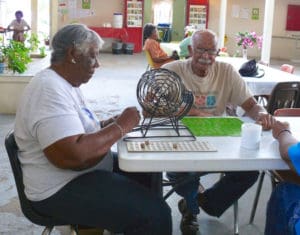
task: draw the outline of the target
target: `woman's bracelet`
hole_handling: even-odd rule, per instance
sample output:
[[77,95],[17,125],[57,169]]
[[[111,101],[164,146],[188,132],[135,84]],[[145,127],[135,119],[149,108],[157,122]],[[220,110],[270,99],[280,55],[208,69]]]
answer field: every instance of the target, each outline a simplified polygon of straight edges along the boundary
[[111,123],[114,123],[116,120],[116,118],[114,117],[109,118],[111,119],[100,121],[100,124],[101,128],[102,128]]
[[125,132],[123,128],[115,121],[114,123],[118,128],[120,130],[121,136],[122,138],[125,134]]
[[287,132],[291,134],[291,131],[288,129],[282,129],[278,134],[276,138],[277,140],[282,133]]

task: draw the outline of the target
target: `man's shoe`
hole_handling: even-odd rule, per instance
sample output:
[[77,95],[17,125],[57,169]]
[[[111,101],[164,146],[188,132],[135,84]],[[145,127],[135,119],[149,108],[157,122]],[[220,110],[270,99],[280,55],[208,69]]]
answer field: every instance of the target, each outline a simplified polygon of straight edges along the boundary
[[182,232],[183,235],[196,235],[199,229],[199,226],[197,220],[197,215],[195,214],[190,213],[187,208],[186,201],[183,199],[181,199],[178,203],[178,208],[180,212],[182,215],[181,223],[180,224],[180,228]]

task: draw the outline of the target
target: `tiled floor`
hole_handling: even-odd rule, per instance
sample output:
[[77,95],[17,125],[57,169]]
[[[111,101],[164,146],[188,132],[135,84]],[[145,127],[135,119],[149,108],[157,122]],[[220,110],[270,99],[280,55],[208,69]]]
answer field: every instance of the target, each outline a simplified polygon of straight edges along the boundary
[[[93,109],[96,110],[100,117],[104,118],[120,112],[126,106],[138,105],[135,91],[137,83],[141,75],[146,70],[146,59],[143,54],[125,55],[114,55],[107,53],[102,53],[101,67],[96,73],[91,81],[82,87],[84,93]],[[34,225],[24,218],[20,210],[14,182],[6,153],[3,144],[0,147],[0,231],[0,235],[30,235],[41,234],[42,228]],[[241,235],[251,234],[254,235],[263,234],[265,219],[265,210],[267,201],[271,191],[270,178],[265,176],[262,192],[253,226],[248,224],[251,209],[257,184],[255,184],[239,201],[239,226]],[[200,225],[200,235],[229,235],[233,234],[233,209],[230,208],[219,218],[210,217],[202,211],[198,217],[198,221]],[[174,194],[167,200],[172,209],[173,219],[173,235],[181,235],[179,228],[180,216],[177,207],[178,196]],[[7,132],[12,128],[14,120],[14,115],[8,115],[0,114],[0,138],[2,143]],[[219,178],[219,174],[212,174],[202,178],[202,185],[208,187]],[[271,66],[277,68],[284,63],[292,63],[288,61],[271,60]],[[68,230],[64,227],[60,227],[52,233],[58,235],[68,234]],[[294,64],[296,67],[296,74],[300,75],[300,64]]]

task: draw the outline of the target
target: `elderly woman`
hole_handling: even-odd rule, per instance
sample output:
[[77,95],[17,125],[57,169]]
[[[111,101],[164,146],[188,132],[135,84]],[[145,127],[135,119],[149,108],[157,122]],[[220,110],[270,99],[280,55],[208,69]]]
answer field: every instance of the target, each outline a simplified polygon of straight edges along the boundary
[[50,67],[37,74],[31,81],[26,88],[17,111],[15,123],[15,136],[20,152],[20,159],[24,176],[25,191],[35,210],[43,214],[63,219],[66,223],[102,228],[115,232],[138,235],[142,234],[167,235],[172,233],[171,216],[170,209],[164,200],[151,192],[146,186],[150,185],[148,175],[138,174],[127,174],[119,169],[117,162],[110,150],[111,146],[139,123],[140,117],[138,111],[135,107],[126,108],[121,114],[105,121],[99,122],[94,114],[87,106],[79,87],[90,80],[96,69],[100,66],[99,57],[99,51],[103,43],[101,39],[95,32],[80,24],[72,24],[61,28],[53,38],[51,63]]
[[30,26],[29,25],[23,18],[23,12],[19,10],[20,11],[16,11],[15,14],[16,19],[15,19],[9,24],[7,28],[9,31],[13,31],[13,40],[23,42],[25,41],[24,32],[30,30]]
[[157,29],[155,25],[150,23],[148,23],[144,26],[143,33],[144,41],[144,45],[143,50],[148,51],[152,59],[154,64],[154,68],[160,68],[163,64],[179,59],[179,57],[176,51],[173,51],[172,55],[168,57],[167,53],[162,50],[158,41],[158,33]]

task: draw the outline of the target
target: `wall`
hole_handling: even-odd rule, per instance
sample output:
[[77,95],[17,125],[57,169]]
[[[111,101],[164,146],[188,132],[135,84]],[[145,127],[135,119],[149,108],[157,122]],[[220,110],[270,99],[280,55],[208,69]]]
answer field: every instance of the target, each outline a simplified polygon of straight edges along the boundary
[[152,11],[152,0],[144,0],[144,20],[143,18],[144,24],[146,23],[153,22]]
[[29,82],[33,76],[27,76],[16,74],[18,75],[11,75],[1,74],[0,77],[0,113],[3,114],[15,114],[18,106],[21,95],[22,94],[24,89]]
[[[227,0],[226,28],[225,32],[228,38],[228,42],[224,45],[228,48],[229,53],[233,55],[237,50],[241,50],[236,45],[234,38],[236,33],[240,31],[254,31],[261,35],[263,33],[263,29],[265,5],[265,1],[259,0]],[[290,36],[295,35],[300,35],[300,32],[293,32],[285,30],[287,7],[288,4],[293,4],[300,5],[300,0],[275,0],[275,4],[273,25],[271,58],[286,59],[300,59],[300,49],[300,45],[297,45],[299,47],[297,50],[295,45],[300,43]],[[209,11],[209,16],[208,27],[218,33],[220,9],[219,8],[220,0],[210,0]],[[236,18],[232,17],[232,5],[238,5],[242,8],[249,8],[251,13],[252,8],[259,8],[259,20],[245,19],[240,17]],[[261,51],[256,48],[248,50],[248,56],[259,58]]]
[[[63,14],[57,13],[58,9],[57,7],[58,3],[58,0],[52,0],[51,3],[52,6],[54,11],[57,11],[50,14],[55,16],[53,17],[57,17],[57,20],[55,19],[57,26],[62,26],[69,23],[75,22],[79,22],[85,24],[89,26],[95,26],[102,27],[104,23],[108,23],[113,24],[113,13],[117,12],[122,13],[124,13],[124,7],[125,1],[123,0],[109,0],[109,5],[107,0],[92,0],[90,15],[85,17],[80,17],[84,15],[85,14],[78,15],[78,17],[74,18],[70,16],[70,12],[66,13],[68,14]],[[79,9],[81,8],[80,3],[81,5],[81,1],[77,1],[77,8]],[[80,13],[80,11],[76,12]]]
[[[227,5],[226,34],[228,38],[228,42],[224,45],[228,48],[229,53],[232,55],[239,49],[236,45],[234,38],[235,34],[240,31],[254,31],[261,35],[263,30],[265,0],[228,0]],[[300,5],[300,0],[275,0],[272,46],[271,57],[273,58],[292,59],[300,59],[300,42],[293,37],[293,35],[300,35],[300,32],[285,31],[287,7],[288,4],[296,4]],[[68,17],[63,17],[57,13],[57,8],[58,0],[51,0],[52,18],[51,22],[52,30],[52,35],[60,26],[73,21],[77,21],[92,26],[102,26],[102,24],[108,22],[112,23],[114,12],[123,12],[125,0],[110,0],[108,5],[106,0],[92,0],[93,6],[93,11],[94,15],[89,17],[77,19],[71,19]],[[185,24],[186,4],[186,0],[174,0],[173,25],[172,40],[178,41],[183,38],[183,32]],[[219,26],[220,4],[220,0],[210,0],[208,27],[218,33]],[[251,12],[252,8],[259,8],[259,19],[257,20],[238,18],[232,17],[232,5],[237,5],[241,8],[249,8]],[[152,22],[152,15],[151,11],[152,7],[152,0],[144,0],[144,23],[148,22]],[[253,49],[249,49],[249,56],[259,58],[261,51],[255,48]]]
[[181,41],[184,35],[184,28],[186,24],[186,1],[184,0],[173,0],[173,15],[172,34],[172,40],[175,41]]

